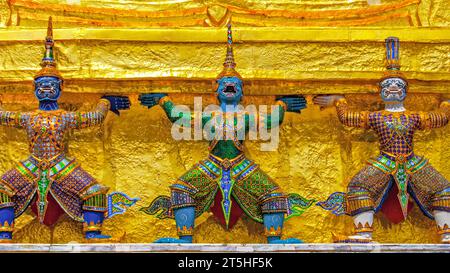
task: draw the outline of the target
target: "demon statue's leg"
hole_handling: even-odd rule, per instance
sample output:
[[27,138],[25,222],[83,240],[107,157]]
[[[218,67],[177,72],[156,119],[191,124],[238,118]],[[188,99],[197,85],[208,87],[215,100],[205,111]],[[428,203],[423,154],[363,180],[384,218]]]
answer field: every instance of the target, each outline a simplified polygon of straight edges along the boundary
[[[101,234],[102,225],[105,219],[105,215],[106,211],[105,209],[106,205],[106,195],[102,193],[91,196],[85,200],[84,199],[82,214],[83,212],[84,225],[85,239],[108,239],[112,237],[110,236]],[[96,185],[91,188],[96,188],[100,185]]]
[[346,214],[352,217],[354,222],[354,234],[350,236],[334,235],[334,242],[339,243],[372,243],[373,224],[375,209],[381,205],[387,193],[392,182],[391,176],[372,166],[366,166],[352,178],[347,188],[347,191],[345,199],[345,206]]
[[[450,210],[449,206],[450,196],[450,188],[447,188],[433,195],[433,215],[437,225],[439,234],[441,237],[441,242],[443,243],[450,244]],[[448,183],[447,180],[444,181]]]
[[444,243],[449,244],[450,242],[450,212],[444,211],[439,211],[437,210],[433,212],[439,232],[441,236],[441,242]]
[[101,234],[101,227],[105,217],[104,212],[88,211],[83,211],[83,216],[85,223],[90,223],[85,225],[85,238],[88,239],[108,239],[112,237],[110,236]]
[[34,191],[36,187],[30,179],[22,175],[17,168],[13,168],[0,177],[0,242],[10,242],[13,236],[12,235],[14,228],[14,220],[16,215],[20,215],[27,207]]
[[186,192],[191,190],[187,183],[186,185],[175,184],[171,186],[171,204],[173,212],[174,217],[176,222],[177,231],[179,238],[163,238],[159,239],[154,243],[193,243],[193,235],[194,225],[196,213],[195,209],[196,203],[191,193]]
[[2,241],[7,242],[12,240],[12,236],[14,219],[14,208],[12,207],[8,207],[0,209],[0,241]]
[[267,240],[269,244],[293,244],[304,243],[300,240],[295,238],[281,239],[284,221],[285,219],[285,212],[286,214],[288,209],[287,207],[288,201],[285,196],[281,193],[276,192],[272,192],[259,198],[262,206],[261,208],[264,227]]
[[188,243],[192,243],[193,239],[193,233],[195,217],[195,207],[186,207],[184,208],[176,209],[174,212],[179,239],[183,242]]
[[355,235],[354,235],[347,237],[351,240],[359,241],[363,242],[366,241],[368,242],[372,241],[373,226],[374,212],[375,211],[367,211],[356,215],[353,218],[355,229]]
[[290,238],[282,240],[281,237],[283,228],[284,218],[284,213],[268,213],[263,215],[263,222],[265,230],[265,233],[267,237],[267,242],[270,244],[296,244],[303,243],[300,239]]
[[186,207],[174,209],[174,215],[179,239],[175,238],[164,238],[158,239],[155,243],[193,243],[193,233],[195,217],[195,207],[191,206],[190,207]]
[[424,213],[431,218],[435,219],[438,230],[439,235],[440,234],[442,243],[450,243],[450,182],[432,166],[429,163],[428,165],[416,172],[412,178],[411,189],[417,202]]

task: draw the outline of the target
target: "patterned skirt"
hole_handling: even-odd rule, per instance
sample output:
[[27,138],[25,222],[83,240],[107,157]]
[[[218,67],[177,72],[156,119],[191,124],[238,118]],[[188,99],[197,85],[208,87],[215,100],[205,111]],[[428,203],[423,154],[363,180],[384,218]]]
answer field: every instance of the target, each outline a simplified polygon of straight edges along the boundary
[[[103,197],[98,199],[103,199],[109,188],[99,185],[95,179],[79,166],[79,164],[74,160],[62,156],[44,166],[39,161],[32,157],[24,161],[18,163],[15,168],[5,173],[0,179],[0,208],[10,206],[14,207],[16,217],[20,216],[29,206],[32,202],[36,201],[37,213],[41,222],[44,222],[49,207],[48,200],[55,200],[61,209],[73,219],[82,222],[83,220],[82,211],[85,209],[89,210],[106,211],[106,200],[98,200],[95,204],[91,204],[97,195]],[[52,198],[48,198],[50,194]]]
[[395,162],[384,156],[381,156],[375,159],[369,160],[369,165],[364,168],[357,174],[352,179],[348,186],[348,190],[346,196],[345,212],[349,215],[355,215],[365,211],[375,210],[376,211],[380,210],[389,194],[389,191],[396,187],[398,202],[402,209],[405,218],[408,211],[408,203],[410,199],[414,200],[419,206],[425,215],[433,219],[432,211],[437,210],[450,211],[450,183],[433,167],[428,162],[425,158],[415,156],[402,164]]
[[227,224],[231,216],[231,213],[234,202],[253,220],[259,222],[263,222],[263,214],[280,212],[287,213],[289,206],[287,196],[280,191],[278,185],[252,161],[246,158],[243,154],[231,160],[221,159],[212,155],[197,164],[178,179],[176,183],[171,186],[171,205],[173,209],[190,206],[195,206],[196,216],[199,216],[211,208],[217,196],[220,196],[220,205]]

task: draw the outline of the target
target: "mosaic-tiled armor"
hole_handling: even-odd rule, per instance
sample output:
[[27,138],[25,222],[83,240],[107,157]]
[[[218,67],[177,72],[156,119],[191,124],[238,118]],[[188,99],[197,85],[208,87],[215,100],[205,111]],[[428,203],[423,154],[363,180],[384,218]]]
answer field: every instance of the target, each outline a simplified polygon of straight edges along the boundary
[[[209,156],[198,163],[179,178],[171,187],[171,197],[162,196],[154,200],[149,207],[143,210],[150,214],[155,214],[159,209],[164,208],[161,218],[168,217],[175,218],[178,231],[179,239],[171,238],[164,238],[156,241],[160,243],[192,243],[194,228],[194,219],[210,209],[226,229],[231,229],[243,213],[255,221],[264,224],[267,238],[269,243],[297,243],[301,241],[294,239],[281,240],[283,222],[293,202],[305,209],[311,205],[312,201],[307,200],[298,195],[290,199],[269,176],[259,168],[257,164],[245,156],[244,151],[243,140],[238,138],[237,129],[241,126],[245,127],[245,132],[249,132],[250,116],[246,113],[236,111],[237,107],[243,95],[242,90],[242,78],[236,70],[233,54],[231,31],[229,24],[227,53],[224,65],[224,69],[217,79],[218,86],[217,94],[221,109],[224,114],[224,120],[231,120],[233,124],[227,123],[221,132],[217,131],[213,132],[214,136],[209,146]],[[166,94],[143,94],[140,98],[142,104],[151,107],[158,103],[165,111],[170,120],[174,122],[184,118],[190,119],[190,115],[181,115],[171,116],[175,105]],[[298,112],[307,106],[304,98],[300,96],[281,97],[277,102],[275,110],[280,117],[274,126],[280,125],[286,111]],[[274,112],[267,116],[263,126],[270,127]],[[202,120],[202,128],[211,121],[212,117],[203,115]],[[237,120],[245,120],[241,125]],[[222,132],[224,137],[217,138]]]
[[26,130],[28,138],[30,155],[28,159],[18,162],[14,168],[6,172],[0,179],[0,238],[7,240],[12,239],[12,233],[14,225],[14,218],[19,217],[29,206],[37,216],[40,222],[46,225],[53,225],[64,212],[73,219],[84,223],[85,238],[110,238],[101,234],[101,226],[107,211],[107,195],[108,188],[99,184],[94,178],[81,168],[79,163],[65,154],[65,145],[63,139],[66,132],[73,129],[81,129],[101,124],[104,120],[109,110],[116,111],[129,108],[129,101],[127,97],[115,97],[111,96],[103,97],[99,102],[95,110],[91,112],[70,112],[59,109],[58,102],[62,89],[63,79],[57,69],[53,53],[54,42],[52,32],[52,22],[50,17],[47,36],[45,42],[46,52],[41,64],[42,68],[34,79],[35,95],[39,101],[39,110],[27,112],[18,112],[0,111],[0,125],[13,127]]
[[[341,212],[354,217],[356,235],[348,237],[337,236],[336,241],[345,242],[372,242],[373,214],[380,210],[395,224],[405,219],[414,202],[418,205],[424,214],[430,218],[436,220],[439,232],[442,236],[442,242],[450,243],[450,183],[430,164],[426,158],[415,154],[413,147],[413,135],[418,130],[427,130],[447,126],[450,116],[450,103],[446,101],[442,102],[440,109],[434,112],[419,112],[407,111],[403,105],[408,86],[407,81],[399,70],[399,42],[397,38],[391,37],[386,40],[387,70],[379,85],[381,96],[386,105],[385,110],[374,112],[363,111],[359,112],[351,111],[344,97],[340,96],[322,96],[316,97],[315,102],[324,107],[334,102],[340,121],[347,126],[374,130],[378,137],[380,145],[380,155],[375,158],[369,159],[366,166],[352,179],[345,194],[335,193],[326,201],[318,204],[327,209],[333,209],[337,215],[336,208],[341,208]],[[342,202],[342,208],[335,203]]]

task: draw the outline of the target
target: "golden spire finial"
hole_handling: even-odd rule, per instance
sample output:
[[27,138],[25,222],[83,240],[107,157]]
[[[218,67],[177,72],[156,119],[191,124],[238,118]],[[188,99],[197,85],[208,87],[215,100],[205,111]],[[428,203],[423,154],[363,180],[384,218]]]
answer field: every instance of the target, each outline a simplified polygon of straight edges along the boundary
[[47,35],[47,39],[53,39],[53,31],[52,18],[50,15],[48,20]]
[[233,46],[232,29],[231,18],[229,22],[227,25],[227,47],[226,56],[225,60],[223,64],[224,67],[222,71],[218,76],[217,78],[228,77],[237,77],[241,79],[243,79],[242,78],[239,73],[235,70],[236,64],[234,59]]
[[232,32],[231,25],[231,21],[230,21],[227,26],[227,49],[225,61],[223,65],[227,68],[235,68],[236,64],[234,60],[233,48]]
[[62,79],[62,77],[56,68],[56,61],[54,57],[54,51],[53,49],[54,45],[53,34],[53,30],[52,17],[50,16],[48,20],[47,35],[45,39],[45,51],[44,56],[41,62],[41,64],[42,68],[35,77],[36,78],[44,76],[53,76]]

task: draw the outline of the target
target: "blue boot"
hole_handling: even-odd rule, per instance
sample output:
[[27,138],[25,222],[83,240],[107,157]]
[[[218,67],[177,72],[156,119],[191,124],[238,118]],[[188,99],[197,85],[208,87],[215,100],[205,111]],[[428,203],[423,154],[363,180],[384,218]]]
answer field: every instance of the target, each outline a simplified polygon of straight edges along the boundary
[[160,238],[153,243],[175,243],[184,244],[193,242],[193,233],[195,217],[195,207],[183,207],[185,208],[174,209],[174,214],[179,238]]
[[85,238],[89,240],[90,239],[108,239],[112,237],[110,236],[101,234],[101,227],[104,220],[104,212],[88,211],[84,211],[83,214],[84,220],[84,224]]
[[263,215],[263,220],[265,231],[267,238],[268,244],[299,244],[304,242],[300,240],[295,238],[290,238],[283,240],[281,238],[284,220],[284,213],[272,213]]
[[14,224],[14,208],[12,207],[8,207],[0,209],[0,241],[3,242],[7,242],[12,241],[12,235]]

